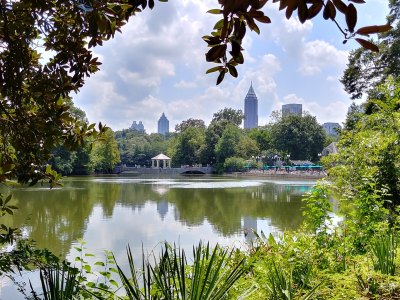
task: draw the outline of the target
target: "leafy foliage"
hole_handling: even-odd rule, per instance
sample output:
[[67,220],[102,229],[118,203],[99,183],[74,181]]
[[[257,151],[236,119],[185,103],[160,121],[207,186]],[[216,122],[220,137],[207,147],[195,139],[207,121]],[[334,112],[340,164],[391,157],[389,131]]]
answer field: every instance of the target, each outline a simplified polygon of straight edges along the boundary
[[316,120],[316,118],[310,115],[301,116],[291,115],[283,117],[271,125],[271,140],[272,147],[284,153],[290,154],[291,159],[310,160],[316,161],[318,158],[318,154],[322,151],[326,137],[326,133],[320,124]]
[[90,155],[90,163],[92,167],[96,172],[111,173],[116,165],[116,164],[120,162],[120,155],[118,149],[117,143],[114,137],[114,133],[109,129],[105,132],[103,140],[98,141],[94,143],[92,151]]
[[204,147],[205,135],[205,130],[200,127],[188,127],[178,135],[175,137],[176,141],[170,141],[174,145],[173,149],[168,152],[171,154],[173,161],[172,160],[173,165],[177,166],[186,165],[186,164],[191,165],[197,164],[201,162],[201,155]]
[[183,121],[175,126],[175,131],[176,133],[180,133],[191,127],[195,127],[201,129],[205,129],[206,127],[204,121],[200,119],[194,119],[190,118],[188,119]]
[[[347,67],[341,79],[346,91],[350,94],[352,99],[360,99],[364,93],[369,94],[373,93],[376,87],[381,84],[390,76],[398,78],[400,74],[400,58],[399,54],[400,48],[400,23],[395,21],[398,19],[399,2],[391,0],[389,3],[390,13],[387,18],[389,24],[394,24],[394,28],[392,28],[388,31],[379,35],[378,45],[379,53],[371,52],[364,48],[359,48],[351,52]],[[373,25],[358,31],[365,35],[369,36],[369,29],[373,30]],[[363,43],[359,43],[363,46]]]
[[[214,31],[209,35],[203,36],[203,39],[210,48],[206,54],[206,61],[216,63],[219,65],[209,69],[206,73],[219,72],[217,79],[217,85],[221,83],[227,73],[234,77],[238,76],[237,66],[244,63],[242,42],[248,28],[260,35],[260,29],[256,22],[261,23],[271,23],[271,19],[264,14],[263,8],[267,2],[266,0],[257,1],[247,0],[236,1],[220,0],[221,9],[212,9],[207,12],[223,17],[214,25]],[[298,20],[302,23],[313,18],[322,13],[323,18],[334,22],[344,36],[344,43],[353,38],[362,46],[369,50],[375,51],[379,51],[379,48],[371,42],[359,37],[377,33],[381,33],[389,30],[392,27],[388,24],[384,25],[366,26],[355,30],[358,21],[357,10],[353,3],[346,4],[341,0],[317,0],[313,1],[301,0],[277,0],[273,2],[279,2],[279,10],[285,10],[286,19],[290,19],[297,10]],[[343,15],[347,28],[343,29],[337,21],[339,13]],[[350,2],[361,4],[365,2],[362,0],[355,0]]]

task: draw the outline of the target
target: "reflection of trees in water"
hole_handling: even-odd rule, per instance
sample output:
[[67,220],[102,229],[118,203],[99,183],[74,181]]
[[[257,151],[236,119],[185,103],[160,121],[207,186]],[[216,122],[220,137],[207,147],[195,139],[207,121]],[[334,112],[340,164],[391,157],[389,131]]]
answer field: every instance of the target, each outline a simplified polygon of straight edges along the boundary
[[15,189],[13,193],[13,198],[21,213],[16,213],[10,221],[12,226],[19,227],[24,226],[30,239],[36,240],[39,247],[47,247],[54,253],[64,257],[69,252],[71,244],[78,239],[83,237],[88,220],[95,206],[102,206],[103,218],[111,218],[116,204],[140,211],[149,202],[153,202],[162,220],[166,215],[171,204],[174,208],[175,219],[188,226],[197,226],[203,224],[206,220],[219,232],[225,236],[235,234],[241,230],[241,220],[245,217],[255,219],[270,219],[271,225],[283,230],[297,228],[302,221],[300,196],[305,192],[304,187],[265,184],[257,187],[218,189],[211,189],[171,188],[167,185],[146,183],[138,183],[125,184],[74,179],[66,182],[65,187],[61,189],[30,191]]
[[289,189],[271,184],[266,184],[261,186],[250,188],[208,189],[199,189],[195,190],[174,188],[169,191],[167,195],[167,200],[176,205],[177,216],[180,221],[190,226],[198,225],[207,220],[220,232],[224,235],[231,235],[237,233],[241,228],[241,220],[245,215],[254,218],[267,218],[271,219],[271,225],[277,227],[282,230],[289,229],[294,229],[298,227],[302,221],[301,206],[301,196],[298,192],[298,188]]
[[17,213],[12,217],[13,226],[23,227],[27,233],[30,239],[34,239],[39,247],[46,247],[55,254],[63,258],[67,255],[73,242],[83,237],[89,217],[93,211],[93,207],[97,204],[101,204],[105,216],[111,216],[119,191],[119,186],[115,185],[112,187],[85,181],[79,181],[79,183],[73,182],[68,182],[65,187],[58,189],[41,189],[37,188],[27,189],[17,189],[13,190],[13,198],[17,206],[22,213]]
[[86,227],[86,222],[93,208],[93,204],[89,199],[87,190],[80,190],[78,193],[76,190],[64,188],[65,189],[26,192],[22,190],[17,190],[13,191],[13,196],[20,211],[25,213],[16,213],[13,218],[14,226],[21,226],[27,231],[29,238],[35,240],[39,247],[47,247],[55,254],[64,258],[69,251],[72,242],[82,237]]

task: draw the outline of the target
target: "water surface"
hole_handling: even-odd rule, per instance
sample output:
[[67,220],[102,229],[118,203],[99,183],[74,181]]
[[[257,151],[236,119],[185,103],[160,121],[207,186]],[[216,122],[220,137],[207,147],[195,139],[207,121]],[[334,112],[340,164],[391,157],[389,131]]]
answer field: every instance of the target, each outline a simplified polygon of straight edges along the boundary
[[275,181],[253,178],[249,179],[214,177],[181,177],[174,178],[110,177],[85,177],[65,178],[63,188],[50,189],[41,186],[16,188],[12,190],[13,198],[19,209],[13,218],[8,220],[11,226],[22,227],[26,236],[36,241],[38,247],[47,248],[62,258],[73,259],[77,254],[74,248],[82,240],[86,241],[87,252],[101,256],[104,249],[113,251],[119,261],[125,260],[125,250],[128,243],[136,255],[140,253],[142,246],[147,250],[153,249],[165,241],[178,243],[182,247],[189,250],[201,240],[210,243],[241,247],[246,247],[253,236],[253,230],[267,234],[296,229],[302,223],[301,205],[302,195],[313,185],[315,181]]

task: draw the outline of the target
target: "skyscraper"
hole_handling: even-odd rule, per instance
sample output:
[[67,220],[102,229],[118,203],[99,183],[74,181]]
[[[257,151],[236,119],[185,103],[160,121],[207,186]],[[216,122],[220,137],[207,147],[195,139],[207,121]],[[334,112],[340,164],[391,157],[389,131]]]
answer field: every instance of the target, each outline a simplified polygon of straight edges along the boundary
[[258,127],[258,100],[256,95],[251,84],[251,85],[247,94],[244,101],[244,129],[249,129]]
[[169,133],[169,121],[166,117],[164,113],[162,113],[162,115],[158,121],[158,133],[161,134],[166,135],[164,134]]
[[328,135],[336,135],[339,133],[335,130],[337,129],[339,130],[341,129],[341,125],[339,123],[327,122],[328,123],[323,123],[323,125],[322,125]]
[[284,104],[286,105],[282,105],[282,116],[284,117],[290,115],[296,115],[301,117],[302,115],[302,104]]
[[143,121],[139,121],[139,123],[138,123],[135,121],[134,120],[131,126],[131,130],[132,129],[136,130],[140,132],[144,132],[145,131],[144,126],[142,122]]

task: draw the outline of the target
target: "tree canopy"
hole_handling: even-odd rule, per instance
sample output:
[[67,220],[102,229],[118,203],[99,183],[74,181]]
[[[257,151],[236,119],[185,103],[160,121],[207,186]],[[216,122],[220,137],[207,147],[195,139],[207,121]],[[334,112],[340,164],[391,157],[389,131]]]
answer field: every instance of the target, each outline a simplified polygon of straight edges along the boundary
[[[93,55],[92,48],[101,45],[116,34],[132,17],[146,8],[154,8],[154,0],[86,1],[63,0],[55,1],[11,1],[1,0],[0,5],[0,106],[1,118],[0,141],[2,145],[0,166],[1,168],[0,181],[17,176],[20,181],[26,182],[32,179],[33,183],[46,176],[46,164],[54,147],[63,144],[68,147],[74,147],[83,143],[86,137],[96,134],[95,125],[89,125],[75,118],[68,110],[68,102],[71,92],[77,92],[84,84],[87,77],[99,70],[100,60]],[[222,19],[218,21],[212,33],[204,38],[210,48],[206,55],[207,60],[221,65],[207,72],[220,71],[217,84],[223,80],[224,74],[228,72],[236,77],[237,73],[235,66],[244,62],[241,44],[248,28],[256,32],[260,31],[256,22],[267,23],[271,21],[262,10],[267,0],[221,1],[217,1],[222,8],[210,10],[213,14],[222,15]],[[288,19],[296,11],[301,23],[322,13],[326,20],[333,20],[337,25],[336,12],[344,14],[346,23],[347,31],[340,29],[344,35],[345,40],[361,35],[382,32],[389,28],[385,25],[360,28],[356,31],[357,11],[353,3],[346,4],[340,0],[316,0],[311,2],[304,0],[280,0],[280,9],[284,10]],[[376,50],[368,41],[357,39],[364,47]],[[98,130],[103,133],[105,127],[100,124]],[[41,56],[44,49],[46,56]],[[50,178],[52,173],[47,172]]]
[[326,134],[322,126],[317,122],[315,117],[310,115],[301,116],[293,115],[288,115],[271,125],[271,138],[274,148],[282,152],[289,154],[291,159],[310,160],[318,160],[318,154],[322,151],[326,137]]
[[399,18],[400,3],[394,0],[390,0],[389,3],[390,12],[387,18],[389,24],[393,24],[395,26],[388,31],[379,35],[378,45],[379,52],[372,52],[362,47],[352,51],[349,57],[349,61],[346,69],[341,79],[346,91],[350,94],[352,99],[360,99],[364,92],[368,94],[376,91],[377,86],[381,84],[390,76],[397,78],[400,76],[400,23],[395,21]]

